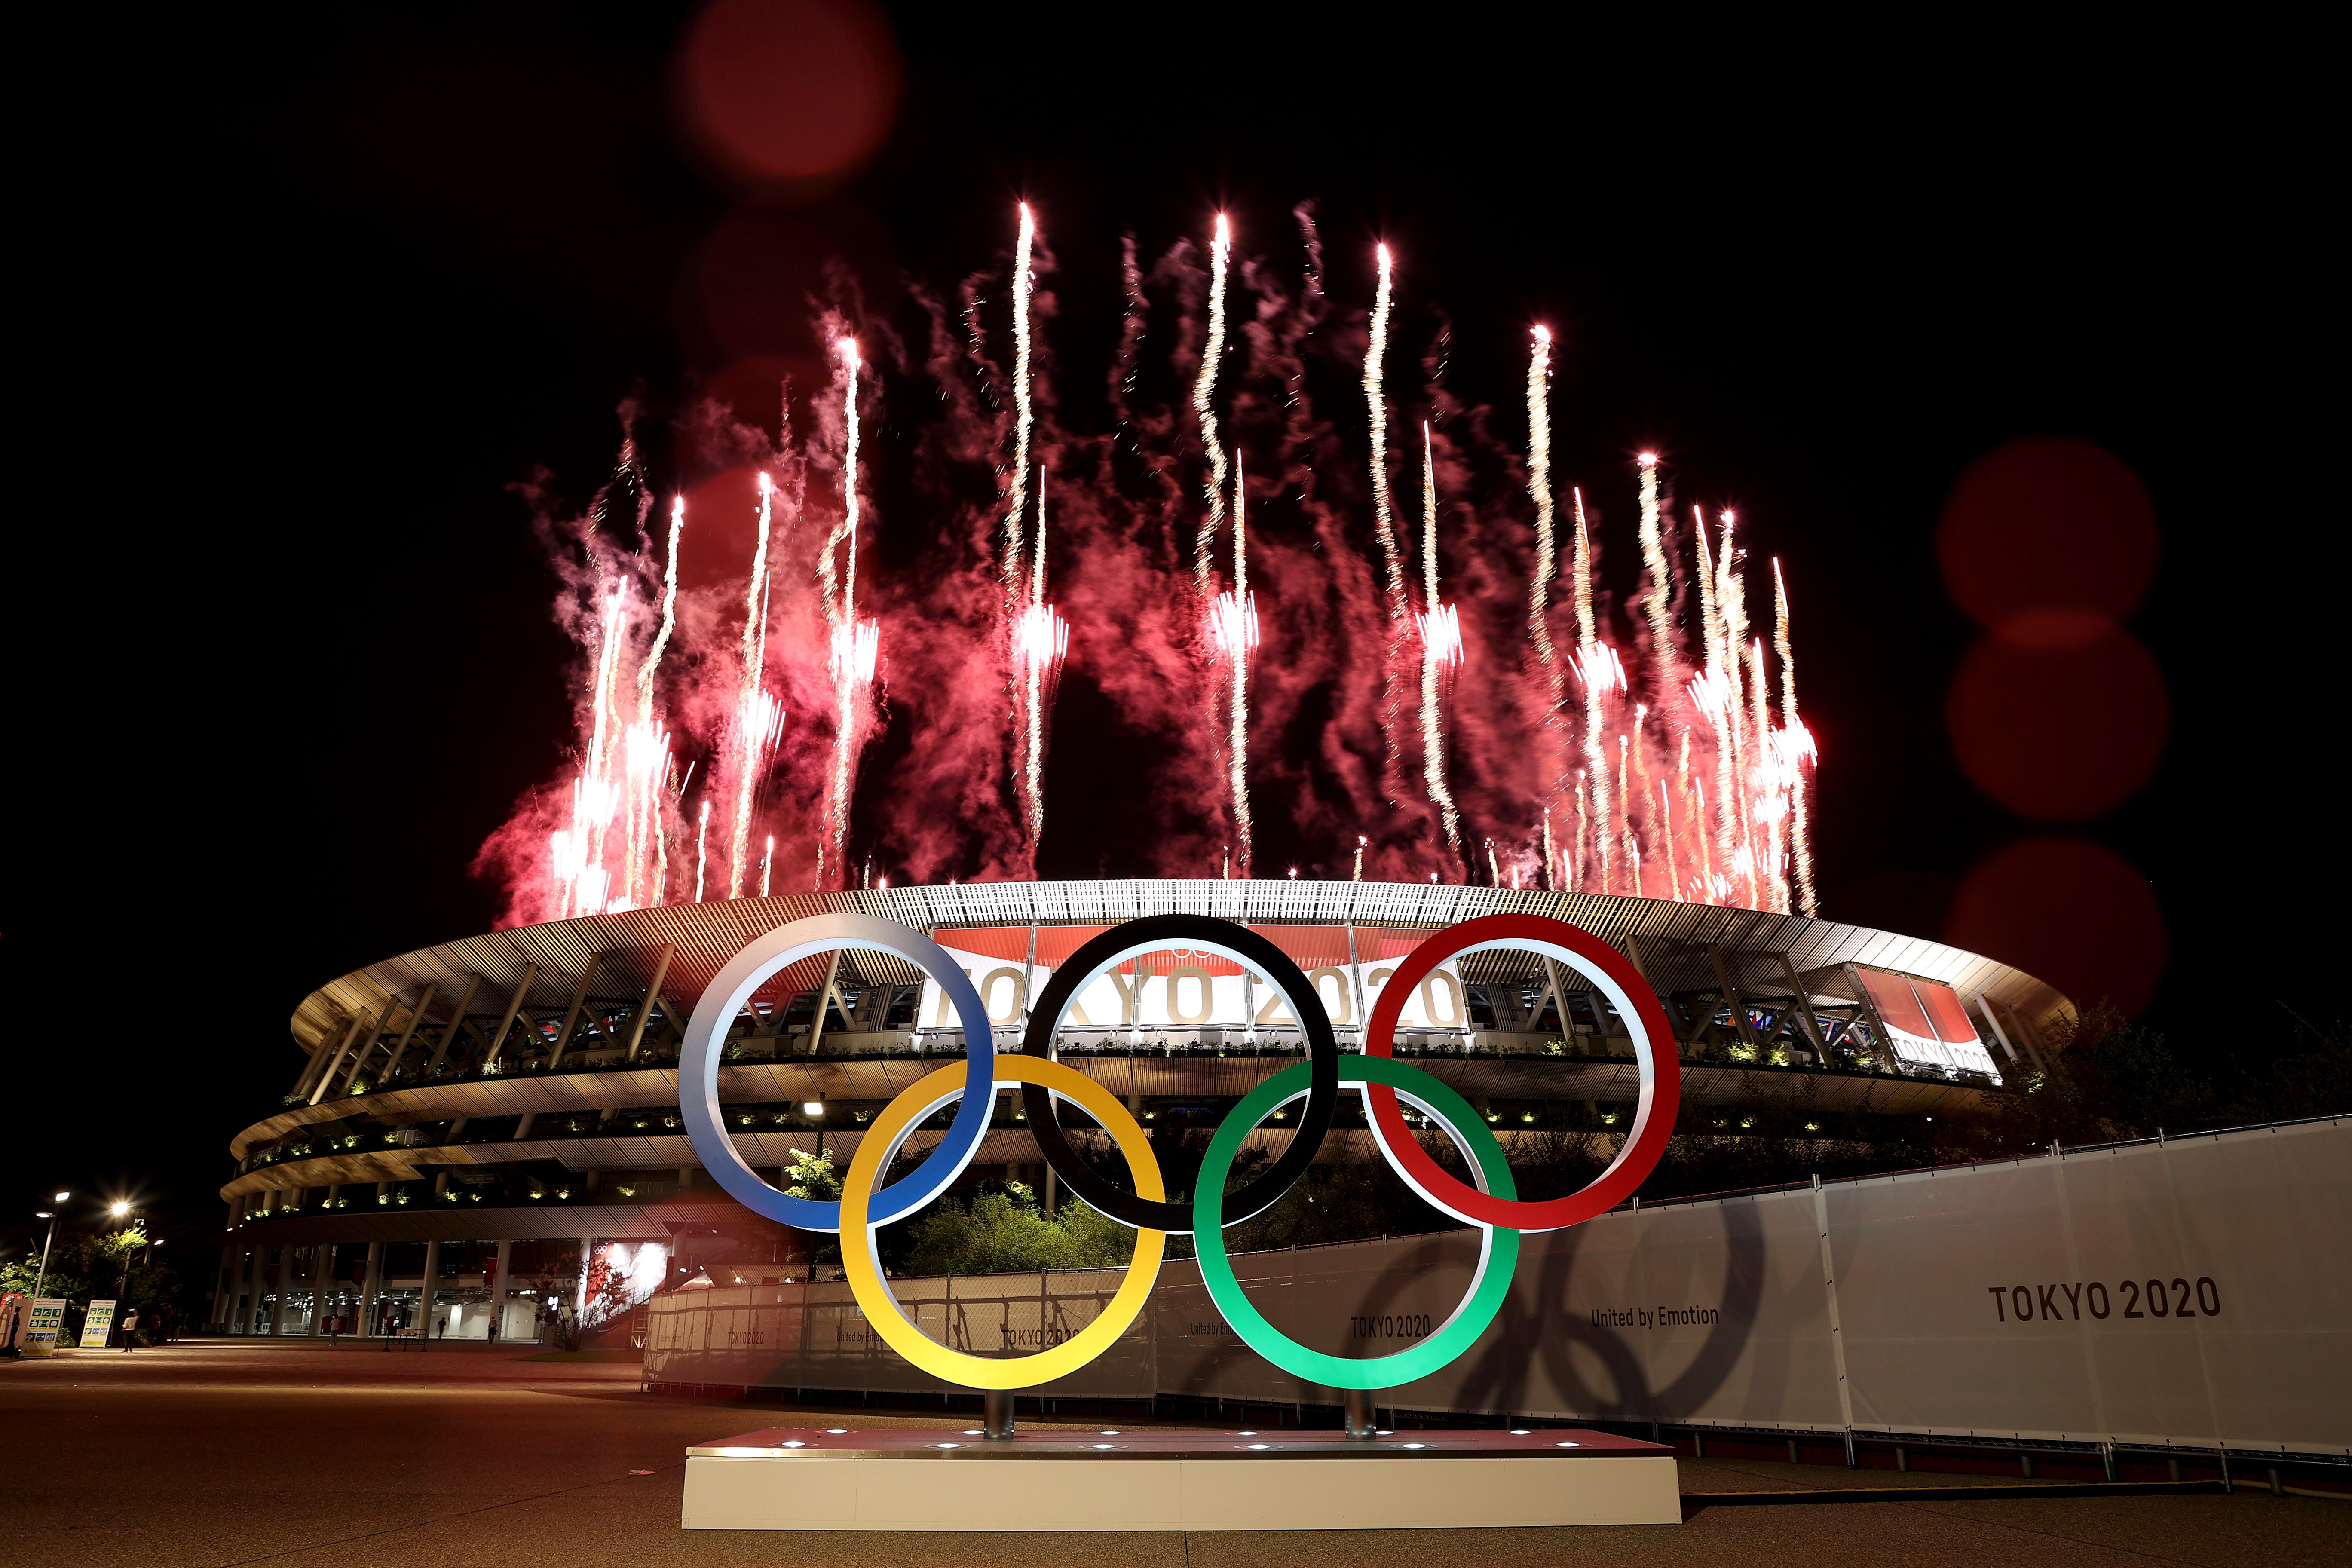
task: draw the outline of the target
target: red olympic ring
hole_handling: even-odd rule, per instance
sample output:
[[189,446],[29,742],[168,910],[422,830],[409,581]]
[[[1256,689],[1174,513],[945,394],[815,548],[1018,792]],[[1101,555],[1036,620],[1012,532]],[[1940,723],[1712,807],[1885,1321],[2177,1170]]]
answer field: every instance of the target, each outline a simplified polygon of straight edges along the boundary
[[1436,933],[1418,946],[1397,968],[1370,1010],[1365,1039],[1366,1054],[1393,1057],[1394,1034],[1404,1002],[1444,962],[1468,952],[1500,947],[1530,948],[1564,960],[1632,1001],[1635,1051],[1643,1071],[1640,1097],[1632,1132],[1610,1166],[1578,1193],[1546,1201],[1510,1200],[1485,1194],[1446,1173],[1405,1124],[1395,1089],[1368,1082],[1362,1089],[1377,1139],[1398,1173],[1429,1202],[1467,1223],[1533,1233],[1566,1228],[1606,1212],[1629,1197],[1659,1163],[1679,1110],[1679,1065],[1674,1034],[1656,994],[1627,959],[1602,940],[1571,924],[1547,917],[1514,913],[1476,918]]

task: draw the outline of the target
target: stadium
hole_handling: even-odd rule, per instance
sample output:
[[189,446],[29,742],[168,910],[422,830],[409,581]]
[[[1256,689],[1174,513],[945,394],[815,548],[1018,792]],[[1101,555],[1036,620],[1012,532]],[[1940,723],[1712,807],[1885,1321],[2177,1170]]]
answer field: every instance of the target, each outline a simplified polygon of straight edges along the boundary
[[[211,1326],[236,1336],[348,1334],[530,1342],[579,1322],[592,1275],[633,1299],[698,1279],[751,1284],[793,1277],[795,1239],[721,1194],[699,1168],[679,1114],[677,1063],[688,1015],[719,966],[760,932],[823,911],[867,913],[924,931],[970,968],[1003,1052],[1019,1049],[1027,1001],[1088,937],[1129,918],[1181,911],[1240,921],[1275,942],[1309,977],[1346,1050],[1360,1048],[1361,1023],[1395,963],[1433,931],[1482,915],[1520,911],[1564,918],[1612,943],[1651,983],[1675,1029],[1685,1107],[1739,1107],[1776,1096],[1844,1117],[1926,1118],[1976,1107],[2017,1067],[2036,1064],[2074,1013],[2071,1000],[2027,973],[1934,942],[1799,915],[1653,899],[1479,886],[1300,880],[1117,880],[953,884],[673,904],[497,931],[386,959],[320,986],[290,1020],[298,1058],[282,1105],[236,1132]],[[925,977],[894,958],[847,952],[802,962],[764,985],[730,1025],[719,1086],[742,1157],[774,1181],[802,1154],[829,1153],[845,1167],[866,1121],[918,1076],[962,1051],[962,1028]],[[1454,1084],[1508,1143],[1561,1129],[1609,1135],[1629,1118],[1639,1080],[1628,1031],[1603,997],[1537,955],[1490,951],[1441,967],[1404,1005],[1396,1049]],[[1057,1052],[1124,1098],[1158,1141],[1214,1125],[1241,1096],[1304,1051],[1282,995],[1223,958],[1180,951],[1149,955],[1085,985],[1056,1038]],[[1007,1094],[963,1184],[1024,1180],[1053,1192],[1015,1094]],[[1324,1162],[1368,1157],[1370,1143],[1351,1104],[1318,1155]]]

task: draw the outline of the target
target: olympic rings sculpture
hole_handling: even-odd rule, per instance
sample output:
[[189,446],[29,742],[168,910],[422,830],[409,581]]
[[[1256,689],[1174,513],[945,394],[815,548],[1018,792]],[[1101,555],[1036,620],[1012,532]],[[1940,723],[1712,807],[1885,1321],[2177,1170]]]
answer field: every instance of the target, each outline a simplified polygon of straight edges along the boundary
[[[1367,1019],[1363,1055],[1342,1056],[1320,997],[1295,963],[1266,938],[1236,923],[1192,914],[1144,917],[1105,931],[1056,970],[1028,1019],[1021,1053],[1000,1056],[977,991],[945,950],[919,931],[869,917],[830,913],[776,928],[745,946],[708,986],[689,1022],[679,1068],[680,1110],[698,1156],[724,1189],[759,1215],[807,1230],[842,1233],[844,1272],[869,1323],[908,1362],[950,1383],[980,1389],[1027,1388],[1074,1373],[1110,1347],[1139,1316],[1158,1277],[1169,1232],[1192,1234],[1206,1291],[1236,1335],[1273,1363],[1307,1382],[1341,1389],[1383,1389],[1432,1374],[1471,1348],[1496,1316],[1509,1289],[1523,1233],[1561,1229],[1608,1210],[1633,1192],[1662,1157],[1679,1101],[1678,1065],[1663,1007],[1637,971],[1610,945],[1566,921],[1518,913],[1479,918],[1430,936],[1397,966]],[[925,1075],[877,1115],[854,1152],[838,1203],[791,1197],[751,1171],[724,1130],[717,1077],[726,1029],[762,983],[793,963],[844,949],[887,952],[930,974],[965,1030],[965,1059]],[[1580,1192],[1541,1202],[1519,1200],[1504,1150],[1486,1121],[1450,1085],[1393,1056],[1403,1001],[1442,963],[1496,947],[1533,951],[1591,980],[1630,1026],[1641,1086],[1633,1129],[1612,1164]],[[878,1226],[908,1215],[943,1194],[971,1162],[987,1130],[996,1089],[1019,1084],[1029,1128],[1045,1162],[1072,1194],[1137,1233],[1134,1255],[1115,1297],[1089,1325],[1060,1344],[1018,1358],[980,1357],[949,1348],[924,1333],[892,1295],[877,1252]],[[1276,1330],[1246,1297],[1223,1245],[1223,1228],[1265,1211],[1305,1174],[1349,1088],[1360,1092],[1376,1144],[1402,1178],[1433,1205],[1482,1232],[1478,1263],[1463,1300],[1433,1334],[1393,1355],[1353,1359],[1315,1351]],[[1170,1201],[1149,1137],[1119,1099],[1086,1074],[1052,1058],[1052,1044],[1075,997],[1098,975],[1129,958],[1173,947],[1215,953],[1265,977],[1286,999],[1307,1037],[1307,1058],[1268,1077],[1234,1108],[1213,1134],[1191,1199]],[[1060,1125],[1056,1101],[1074,1103],[1108,1132],[1128,1163],[1133,1192],[1113,1186],[1076,1156]],[[1298,1130],[1265,1173],[1229,1194],[1223,1185],[1244,1141],[1275,1110],[1303,1099]],[[912,1173],[877,1189],[917,1127],[951,1101],[959,1105],[951,1125]],[[1401,1109],[1408,1102],[1444,1131],[1462,1153],[1475,1184],[1454,1178],[1416,1140]]]

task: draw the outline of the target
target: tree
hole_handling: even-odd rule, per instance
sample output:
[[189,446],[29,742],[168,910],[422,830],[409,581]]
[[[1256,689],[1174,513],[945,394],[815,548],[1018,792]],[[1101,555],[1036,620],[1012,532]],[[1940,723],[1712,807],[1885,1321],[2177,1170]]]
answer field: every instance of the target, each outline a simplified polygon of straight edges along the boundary
[[967,1203],[946,1197],[908,1222],[898,1250],[898,1271],[913,1275],[980,1274],[1124,1266],[1132,1255],[1135,1234],[1080,1202],[1065,1205],[1059,1214],[1047,1217],[1037,1206],[1033,1188],[1010,1182],[1002,1191],[980,1190]]

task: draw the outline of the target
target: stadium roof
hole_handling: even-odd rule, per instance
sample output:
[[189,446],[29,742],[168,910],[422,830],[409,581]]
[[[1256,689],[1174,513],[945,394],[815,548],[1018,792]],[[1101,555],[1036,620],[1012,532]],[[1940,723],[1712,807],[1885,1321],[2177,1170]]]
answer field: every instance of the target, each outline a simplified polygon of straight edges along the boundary
[[[1069,923],[1104,925],[1152,913],[1195,912],[1249,923],[1433,930],[1482,915],[1518,911],[1558,917],[1595,933],[1626,953],[1661,993],[1715,988],[1726,973],[1736,986],[1786,994],[1791,970],[1811,988],[1816,973],[1849,962],[1942,982],[1970,1000],[1981,993],[2042,1027],[2074,1009],[2062,993],[2022,971],[1940,942],[1803,916],[1632,897],[1469,886],[1302,880],[1130,879],[920,886],[672,905],[490,931],[384,959],[328,983],[304,999],[290,1022],[295,1040],[306,1052],[362,1011],[380,1019],[432,984],[447,999],[476,979],[508,996],[529,975],[525,1006],[561,1006],[583,987],[598,995],[640,995],[662,971],[662,992],[678,1007],[689,1007],[722,964],[757,935],[791,921],[829,911],[866,913],[928,931]],[[909,982],[915,974],[898,960],[860,953],[849,961],[864,983]],[[1511,970],[1507,959],[1468,978],[1502,978]]]

